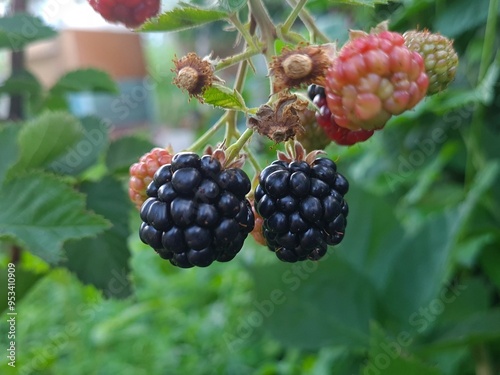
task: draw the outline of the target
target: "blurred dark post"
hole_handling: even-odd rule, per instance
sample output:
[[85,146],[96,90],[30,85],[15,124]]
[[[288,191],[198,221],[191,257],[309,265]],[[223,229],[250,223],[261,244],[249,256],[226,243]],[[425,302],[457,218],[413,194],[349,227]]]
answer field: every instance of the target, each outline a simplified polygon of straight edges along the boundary
[[[9,119],[13,120],[17,120],[22,119],[23,115],[23,104],[22,95],[12,95],[10,99]],[[24,67],[24,50],[20,50],[11,52],[11,74],[13,75],[21,71]],[[26,12],[27,8],[27,0],[12,0],[9,13],[12,15],[22,12]]]

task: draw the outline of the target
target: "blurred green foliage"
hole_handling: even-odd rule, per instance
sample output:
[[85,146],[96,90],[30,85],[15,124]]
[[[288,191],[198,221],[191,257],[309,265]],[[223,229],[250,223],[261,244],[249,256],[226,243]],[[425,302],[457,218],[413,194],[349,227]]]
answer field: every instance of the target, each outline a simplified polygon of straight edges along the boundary
[[[394,31],[427,28],[453,38],[461,60],[456,80],[446,92],[423,100],[414,110],[392,119],[385,129],[366,142],[346,149],[332,144],[326,150],[349,180],[352,188],[347,197],[351,209],[345,241],[319,263],[284,264],[250,238],[234,262],[215,264],[206,269],[177,270],[162,260],[138,239],[139,218],[125,197],[126,167],[152,146],[148,140],[135,136],[114,140],[108,148],[100,146],[84,170],[72,171],[79,190],[87,196],[87,209],[103,215],[114,228],[105,229],[94,239],[73,240],[64,245],[66,267],[52,267],[25,251],[17,271],[18,313],[17,336],[19,374],[124,375],[156,374],[173,375],[195,374],[426,375],[492,375],[500,373],[500,114],[500,57],[494,55],[500,43],[499,29],[485,39],[485,31],[498,16],[498,2],[491,0],[406,0],[373,7],[355,6],[324,0],[311,0],[307,6],[329,38],[345,42],[348,28],[367,29],[388,18]],[[148,50],[153,71],[159,65],[169,76],[167,63],[176,51],[171,44],[195,51],[200,35],[207,32],[214,49],[227,52],[227,35],[216,24],[184,32],[176,39],[171,36]],[[195,103],[188,104],[166,76],[156,87],[163,118],[173,115],[174,127],[200,108],[203,113],[196,123],[185,123],[197,129],[207,128],[214,111]],[[244,97],[248,106],[267,101],[265,70],[259,57],[253,60],[258,73],[249,72]],[[11,126],[0,129],[0,154],[3,163],[12,164],[18,160],[8,155],[19,152],[8,140],[18,135]],[[277,147],[259,137],[253,141],[262,166],[273,160]],[[285,19],[288,9],[284,2],[268,1],[270,12],[276,21]],[[88,118],[73,126],[81,132],[99,126]],[[7,244],[0,244],[3,281],[8,260]],[[6,347],[8,324],[0,321],[0,343]],[[36,91],[35,100],[39,102],[39,88],[29,78],[25,86]],[[0,178],[6,174],[9,167],[0,166]],[[10,374],[2,359],[2,373]],[[107,300],[106,294],[125,298]],[[223,46],[214,44],[224,35]],[[64,156],[62,149],[51,161]],[[97,159],[99,166],[88,169]],[[304,31],[298,21],[296,31]]]

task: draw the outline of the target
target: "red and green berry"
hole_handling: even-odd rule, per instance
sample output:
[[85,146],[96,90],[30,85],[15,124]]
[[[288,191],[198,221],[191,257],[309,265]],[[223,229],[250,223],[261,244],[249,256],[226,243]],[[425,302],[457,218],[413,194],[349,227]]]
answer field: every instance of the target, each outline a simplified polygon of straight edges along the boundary
[[346,43],[332,63],[327,73],[325,89],[327,104],[335,122],[338,126],[352,130],[373,130],[382,128],[390,118],[414,107],[426,94],[429,82],[428,78],[425,72],[424,60],[420,54],[407,48],[403,35],[393,32],[383,31],[376,34],[369,34],[358,36]]
[[444,36],[437,33],[432,33],[426,30],[422,31],[413,31],[404,32],[405,45],[411,50],[419,53],[424,58],[425,71],[429,78],[429,85],[427,95],[432,95],[440,92],[448,87],[455,77],[458,64],[458,56],[453,47],[453,42]]

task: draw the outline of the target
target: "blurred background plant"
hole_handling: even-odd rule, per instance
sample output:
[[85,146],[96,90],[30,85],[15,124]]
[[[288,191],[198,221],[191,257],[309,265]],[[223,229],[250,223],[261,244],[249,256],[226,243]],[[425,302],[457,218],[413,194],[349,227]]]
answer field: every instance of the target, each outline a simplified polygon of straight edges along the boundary
[[[117,95],[121,89],[105,71],[89,70],[68,73],[47,89],[28,71],[7,72],[0,93],[24,98],[22,112],[6,114],[0,129],[0,278],[6,280],[8,262],[16,262],[17,368],[21,374],[169,374],[490,375],[500,374],[500,114],[498,0],[408,0],[397,2],[362,0],[310,0],[306,6],[325,35],[343,44],[349,29],[367,29],[388,18],[393,31],[427,28],[453,39],[460,61],[456,80],[446,92],[425,99],[413,110],[391,119],[385,129],[366,142],[347,148],[332,144],[325,149],[351,183],[349,227],[343,243],[319,263],[284,264],[250,238],[234,261],[204,269],[176,270],[138,240],[139,217],[125,194],[128,167],[155,144],[177,143],[177,138],[159,137],[158,129],[182,127],[193,140],[222,113],[218,110],[192,102],[172,84],[171,58],[193,50],[202,56],[213,51],[215,56],[229,55],[236,33],[223,31],[224,21],[172,34],[143,34],[147,67],[156,84],[151,97],[157,108],[145,127],[128,127],[124,138],[119,127],[92,116],[80,117],[72,105],[67,93]],[[72,23],[62,16],[65,5],[56,1],[60,14],[47,13],[48,1],[28,4],[50,27],[28,18],[37,28],[31,39],[10,16],[0,19],[0,47],[10,50],[15,39],[18,50],[35,40],[55,36],[56,30]],[[243,96],[250,107],[266,103],[268,90],[264,60],[256,56]],[[253,141],[263,165],[274,159],[275,145],[261,138]],[[265,1],[273,20],[283,22],[291,8],[285,2]],[[0,322],[1,348],[8,348],[6,318]],[[238,1],[198,2],[201,6],[230,6]],[[7,310],[7,290],[1,289],[2,310]],[[294,30],[305,35],[308,30],[297,20]],[[3,358],[2,373],[13,371]],[[91,8],[83,0],[74,9]],[[168,3],[163,10],[171,10],[177,5]],[[234,70],[222,78],[231,81]],[[27,122],[21,127],[12,120]]]

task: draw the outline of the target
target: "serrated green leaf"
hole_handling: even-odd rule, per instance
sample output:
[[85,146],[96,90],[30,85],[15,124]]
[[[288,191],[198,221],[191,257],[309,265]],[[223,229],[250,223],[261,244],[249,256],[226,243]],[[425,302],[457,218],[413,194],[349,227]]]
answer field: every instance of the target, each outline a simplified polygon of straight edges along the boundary
[[119,91],[116,84],[107,72],[96,69],[87,69],[83,70],[77,70],[69,72],[59,79],[50,90],[50,95],[64,95],[68,93],[75,92],[87,91],[104,93],[117,94]]
[[1,188],[0,201],[0,238],[11,238],[33,254],[52,264],[58,262],[62,254],[62,245],[67,240],[96,235],[109,227],[109,222],[100,216],[86,211],[83,195],[76,192],[56,177],[40,172],[34,172],[9,179]]
[[21,128],[18,124],[12,124],[4,126],[0,126],[0,161],[1,159],[0,168],[0,186],[1,186],[8,171],[13,164],[18,160],[19,156],[19,146],[17,141],[19,133]]
[[23,126],[19,136],[19,146],[21,153],[20,160],[12,169],[13,172],[18,172],[23,170],[37,168],[46,166],[59,157],[65,154],[69,148],[73,146],[83,135],[83,128],[76,118],[64,112],[45,112],[44,114],[30,121]]
[[12,16],[0,18],[0,48],[7,48],[13,50],[21,50],[26,45],[32,42],[53,37],[57,35],[56,31],[50,27],[44,24],[41,18],[24,13],[19,13]]
[[149,20],[137,31],[178,31],[200,26],[204,24],[224,19],[228,17],[227,13],[215,10],[204,9],[191,6],[183,6],[164,13],[155,18]]
[[128,276],[130,269],[128,264],[130,253],[127,243],[129,232],[128,218],[131,205],[127,195],[119,181],[111,177],[107,177],[100,181],[81,184],[80,190],[87,195],[87,207],[93,211],[102,215],[113,224],[111,228],[93,238],[86,238],[76,241],[71,241],[64,245],[67,257],[65,264],[71,271],[75,272],[79,279],[86,283],[92,284],[103,291],[107,297],[127,297],[132,290]]
[[16,94],[27,94],[33,96],[37,96],[41,94],[42,88],[40,83],[36,77],[30,72],[26,70],[23,70],[15,73],[5,80],[0,87],[0,93],[5,94],[11,95]]
[[111,143],[106,156],[106,165],[110,173],[128,173],[129,168],[133,163],[137,162],[142,155],[151,150],[154,146],[150,141],[136,136],[125,136]]
[[49,166],[49,170],[63,174],[77,175],[91,166],[97,161],[99,156],[105,149],[108,144],[109,138],[109,128],[100,118],[90,116],[80,119],[83,130],[83,136],[78,142],[65,153],[54,161]]
[[244,111],[248,110],[242,97],[237,91],[230,89],[224,86],[214,84],[206,89],[203,95],[204,102],[220,108],[236,110]]

